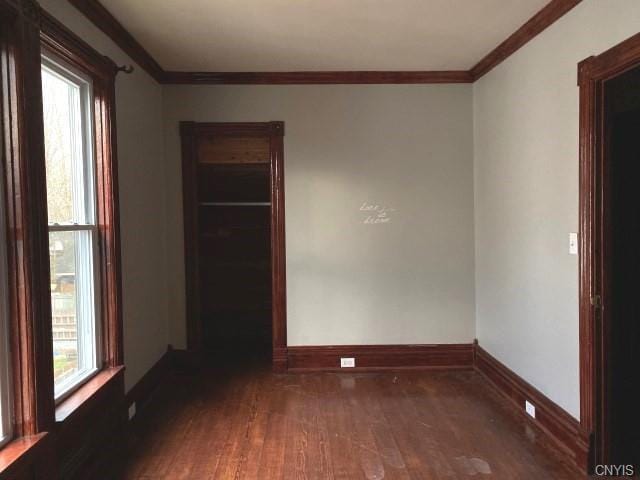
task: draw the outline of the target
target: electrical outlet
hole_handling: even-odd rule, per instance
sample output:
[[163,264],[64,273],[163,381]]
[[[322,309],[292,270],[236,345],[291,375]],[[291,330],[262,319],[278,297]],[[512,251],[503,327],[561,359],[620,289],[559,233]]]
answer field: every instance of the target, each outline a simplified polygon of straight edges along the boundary
[[131,420],[136,414],[136,403],[134,402],[129,406],[128,413],[129,420]]
[[525,401],[525,409],[527,414],[533,418],[537,417],[536,416],[535,410],[535,406],[531,403],[529,401]]
[[343,357],[342,359],[341,357],[341,368],[354,368],[355,366],[355,358],[347,358]]

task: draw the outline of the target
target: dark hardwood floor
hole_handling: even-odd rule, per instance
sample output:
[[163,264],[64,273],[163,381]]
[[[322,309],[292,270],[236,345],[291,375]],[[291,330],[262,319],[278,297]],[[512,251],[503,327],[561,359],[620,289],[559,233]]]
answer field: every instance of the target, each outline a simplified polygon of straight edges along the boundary
[[418,371],[395,373],[274,375],[268,366],[257,364],[234,369],[203,368],[195,373],[174,373],[155,395],[151,405],[133,421],[125,479],[179,480],[224,479],[461,479],[472,478],[558,480],[585,478],[561,462],[555,452],[539,440],[537,434],[473,371]]

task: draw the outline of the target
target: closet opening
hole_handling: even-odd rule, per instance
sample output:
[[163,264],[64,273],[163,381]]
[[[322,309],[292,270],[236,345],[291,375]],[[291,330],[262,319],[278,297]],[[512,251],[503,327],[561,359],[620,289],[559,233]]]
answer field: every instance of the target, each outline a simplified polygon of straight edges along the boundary
[[207,358],[232,358],[234,363],[272,362],[276,370],[286,369],[286,331],[284,285],[284,223],[283,126],[281,122],[257,123],[205,123],[183,122],[181,128],[183,147],[183,183],[185,226],[185,249],[187,281],[187,315],[188,349]]
[[605,341],[603,345],[606,365],[603,375],[605,400],[602,411],[603,431],[610,463],[618,465],[633,465],[635,469],[640,468],[640,418],[636,404],[640,389],[640,377],[636,369],[640,362],[640,310],[637,302],[636,275],[640,270],[640,252],[636,246],[640,233],[640,200],[637,189],[637,183],[640,179],[640,87],[640,65],[606,82],[604,86],[605,166],[607,173],[604,184],[606,215],[608,219],[604,233],[604,247],[608,308],[604,315]]
[[581,425],[590,437],[590,467],[596,474],[614,467],[625,474],[640,469],[640,415],[636,406],[640,385],[637,366],[640,361],[640,312],[637,302],[636,276],[640,268],[640,255],[636,244],[640,229],[640,198],[637,193],[637,185],[640,178],[640,141],[637,133],[640,128],[640,43],[636,35],[597,56],[587,58],[579,64],[581,157],[580,172],[581,248],[580,253],[580,341],[581,373]]

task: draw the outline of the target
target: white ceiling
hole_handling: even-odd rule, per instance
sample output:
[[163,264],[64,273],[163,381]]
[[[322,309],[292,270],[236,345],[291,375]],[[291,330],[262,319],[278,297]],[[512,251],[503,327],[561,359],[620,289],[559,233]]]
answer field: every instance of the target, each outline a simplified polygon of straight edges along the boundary
[[467,70],[512,33],[546,4],[549,0],[102,0],[103,4],[166,70],[191,71],[307,71],[327,70]]

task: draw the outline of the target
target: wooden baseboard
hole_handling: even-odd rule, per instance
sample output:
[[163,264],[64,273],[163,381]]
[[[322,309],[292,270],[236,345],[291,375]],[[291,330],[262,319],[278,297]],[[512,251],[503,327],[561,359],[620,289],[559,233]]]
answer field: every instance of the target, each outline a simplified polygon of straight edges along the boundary
[[[582,428],[578,420],[572,416],[527,382],[476,344],[474,355],[474,368],[487,379],[492,386],[514,406],[516,410],[543,434],[555,448],[566,456],[568,463],[577,468],[582,472],[587,472],[589,445],[588,435]],[[525,399],[535,406],[535,419],[525,413]]]
[[59,479],[78,480],[98,478],[110,479],[118,478],[117,471],[125,451],[125,445],[122,440],[126,426],[126,414],[124,390],[124,366],[104,369],[82,386],[73,394],[56,407],[56,420],[53,441],[56,462],[59,468]]
[[54,473],[56,470],[55,464],[56,460],[53,444],[52,435],[46,432],[35,435],[17,438],[1,448],[0,449],[0,479],[5,480],[50,480],[59,477]]
[[203,363],[203,353],[201,352],[185,349],[174,349],[170,346],[170,366],[175,369],[183,371],[187,371],[196,370],[202,367]]
[[169,375],[171,371],[190,371],[199,368],[201,361],[200,355],[192,351],[181,349],[175,349],[169,344],[167,350],[163,355],[147,372],[125,395],[125,404],[127,409],[135,403],[136,407],[136,414],[142,410],[152,399],[154,394],[165,378]]
[[[328,371],[368,371],[404,369],[449,369],[456,368],[465,369],[473,367],[473,344],[438,344],[436,345],[368,345],[346,346],[303,346],[287,347],[287,368],[289,372]],[[340,360],[343,357],[355,358],[355,368],[340,368]]]
[[272,369],[274,373],[287,373],[288,350],[285,346],[284,348],[278,348],[274,349],[272,359]]
[[154,392],[168,374],[173,363],[174,351],[170,346],[163,355],[131,389],[125,394],[125,401],[127,408],[135,403],[137,411],[149,402]]

